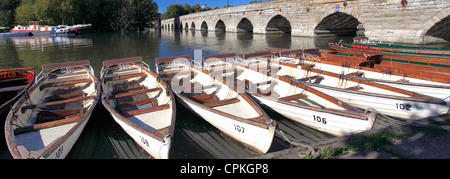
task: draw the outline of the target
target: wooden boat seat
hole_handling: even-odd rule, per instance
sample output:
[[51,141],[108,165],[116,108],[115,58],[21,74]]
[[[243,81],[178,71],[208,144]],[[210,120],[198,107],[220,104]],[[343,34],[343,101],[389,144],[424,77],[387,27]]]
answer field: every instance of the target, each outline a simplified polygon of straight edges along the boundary
[[81,116],[83,110],[82,105],[80,100],[79,102],[69,103],[68,103],[64,105],[57,106],[53,106],[53,110],[51,107],[47,107],[45,111],[42,111],[37,114],[37,124],[52,121],[69,118],[79,116]]
[[239,102],[241,101],[237,98],[232,98],[223,100],[208,102],[201,104],[208,107],[216,107],[230,104]]
[[42,123],[36,124],[35,125],[18,128],[14,130],[14,134],[17,135],[24,134],[30,132],[38,131],[40,130],[54,127],[68,124],[76,122],[77,122],[82,119],[81,118],[80,116],[74,116],[76,117],[71,117],[59,120]]
[[77,97],[71,98],[57,101],[47,102],[41,104],[33,105],[23,106],[21,109],[22,113],[23,112],[28,109],[41,108],[46,108],[47,106],[64,105],[70,103],[82,101],[92,99],[94,98],[91,96],[86,97],[80,96]]
[[122,93],[120,94],[114,95],[114,98],[120,98],[130,96],[141,94],[145,94],[147,93],[154,92],[158,91],[161,92],[164,90],[160,87],[156,88],[148,89],[146,89],[138,91],[134,91]]
[[114,91],[117,91],[129,88],[131,88],[139,86],[140,84],[139,82],[135,80],[130,80],[132,81],[124,81],[120,83],[115,83],[113,86]]
[[106,78],[105,79],[104,81],[107,82],[120,80],[132,78],[139,77],[146,77],[147,74],[143,72],[138,72],[140,73],[134,73],[130,74],[120,75],[115,76]]
[[121,115],[126,118],[138,115],[152,112],[162,110],[171,108],[169,104],[165,104],[163,105],[158,105],[145,108],[133,110],[127,111],[122,112]]
[[199,94],[201,95],[196,95],[188,96],[188,98],[193,100],[199,103],[204,103],[208,102],[217,101],[218,99],[218,97],[216,95],[212,94]]
[[65,100],[78,97],[84,96],[87,94],[82,91],[74,91],[76,92],[66,94],[62,94],[58,95],[58,94],[50,96],[45,98],[45,102],[50,102],[54,101]]
[[279,98],[278,99],[278,100],[287,102],[292,101],[298,99],[304,98],[308,96],[308,95],[301,93],[300,94],[296,94],[292,95]]
[[41,91],[45,88],[52,87],[56,87],[67,86],[79,84],[84,83],[89,83],[89,85],[92,81],[91,77],[86,79],[83,79],[73,80],[58,82],[50,83],[46,83],[40,86],[39,88]]

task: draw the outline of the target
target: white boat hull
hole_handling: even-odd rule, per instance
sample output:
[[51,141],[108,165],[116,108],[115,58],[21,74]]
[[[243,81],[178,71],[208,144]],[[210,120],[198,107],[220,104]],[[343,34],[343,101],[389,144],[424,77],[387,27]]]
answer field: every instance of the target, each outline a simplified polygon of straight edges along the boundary
[[148,153],[152,156],[157,159],[167,159],[169,158],[169,154],[171,143],[171,142],[170,138],[168,138],[163,142],[145,134],[134,128],[123,121],[113,113],[116,113],[110,111],[111,114],[114,119],[131,138]]
[[362,120],[326,112],[322,112],[294,106],[283,103],[254,95],[253,95],[260,103],[265,105],[273,110],[290,119],[308,126],[317,130],[321,131],[337,136],[343,136],[355,133],[366,131],[371,129],[376,119],[375,113],[372,113],[373,116],[369,116],[367,120]]
[[335,90],[318,85],[311,85],[311,87],[315,88],[331,96],[334,96],[339,99],[349,104],[358,108],[363,109],[371,108],[376,110],[380,113],[387,115],[405,119],[419,119],[423,118],[437,115],[442,114],[448,112],[450,105],[450,100],[447,100],[445,105],[441,104],[429,103],[425,102],[421,102],[410,100],[399,99],[388,97],[376,96],[347,92],[343,90]]
[[[260,127],[246,123],[238,121],[220,114],[214,112],[210,110],[193,103],[189,102],[181,97],[181,103],[196,113],[212,125],[231,137],[235,138],[235,139],[253,147],[262,153],[266,153],[269,149],[272,143],[275,131],[270,124],[269,127],[265,128]],[[177,96],[180,97],[180,95]]]

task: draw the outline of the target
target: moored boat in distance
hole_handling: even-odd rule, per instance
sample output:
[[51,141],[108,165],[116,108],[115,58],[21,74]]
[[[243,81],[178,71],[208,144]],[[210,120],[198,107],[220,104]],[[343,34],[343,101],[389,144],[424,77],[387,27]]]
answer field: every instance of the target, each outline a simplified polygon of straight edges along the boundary
[[228,82],[223,80],[222,78],[202,69],[201,65],[190,65],[191,56],[187,55],[186,56],[166,57],[156,58],[156,69],[160,77],[164,79],[171,84],[171,88],[177,96],[181,104],[202,118],[221,131],[246,145],[250,146],[257,151],[261,153],[266,153],[271,146],[275,132],[276,122],[271,119],[257,104],[244,93],[240,93],[236,88],[228,86]]
[[[337,136],[342,136],[365,131],[372,129],[377,116],[375,112],[369,111],[364,112],[320,91],[308,87],[300,83],[293,83],[284,77],[275,75],[274,71],[278,71],[265,63],[258,60],[254,61],[244,60],[238,58],[231,60],[222,63],[232,63],[233,70],[222,71],[220,70],[213,73],[223,73],[226,79],[230,78],[234,79],[236,87],[246,92],[257,100],[263,106],[269,108],[290,119],[315,129]],[[251,58],[261,56],[267,56],[267,53],[260,53],[240,55],[244,57]],[[227,56],[222,55],[216,58],[225,58],[227,59],[235,57],[231,55]],[[214,66],[227,66],[219,64],[218,60],[213,60]],[[210,66],[213,64],[209,64],[205,66]],[[204,57],[210,59],[212,57]]]
[[175,100],[173,94],[170,90],[165,82],[158,78],[156,74],[149,70],[148,65],[142,60],[142,56],[141,57],[128,58],[103,61],[103,67],[101,72],[102,98],[102,103],[114,119],[134,141],[138,144],[149,154],[155,158],[160,159],[168,159],[174,131],[176,111]]
[[54,36],[74,36],[76,34],[75,30],[72,29],[65,25],[59,25],[61,26],[53,27],[52,26],[51,32],[50,34]]
[[[13,158],[18,159],[34,158],[49,159],[58,159],[66,157],[82,132],[90,117],[100,95],[99,84],[90,65],[89,60],[81,61],[50,64],[43,65],[42,71],[36,78],[36,83],[12,106],[5,123],[5,133],[7,146]],[[41,78],[37,78],[41,75],[42,74]]]
[[28,90],[31,85],[34,84],[35,78],[34,79],[35,73],[35,68],[13,68],[11,69],[1,69],[0,72],[0,115],[9,109],[9,107],[15,103],[17,99],[23,95],[26,90]]

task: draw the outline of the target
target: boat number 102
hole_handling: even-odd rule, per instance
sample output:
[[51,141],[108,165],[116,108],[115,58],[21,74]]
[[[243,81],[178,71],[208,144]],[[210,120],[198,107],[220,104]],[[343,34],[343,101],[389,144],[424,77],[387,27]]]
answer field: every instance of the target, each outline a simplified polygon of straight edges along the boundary
[[409,104],[402,104],[396,103],[396,108],[399,109],[404,110],[411,111],[411,105]]

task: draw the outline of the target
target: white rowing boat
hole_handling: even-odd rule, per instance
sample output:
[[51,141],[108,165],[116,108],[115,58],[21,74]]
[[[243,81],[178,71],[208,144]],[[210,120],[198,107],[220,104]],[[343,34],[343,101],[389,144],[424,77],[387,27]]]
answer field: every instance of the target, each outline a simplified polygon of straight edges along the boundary
[[43,65],[41,75],[44,71],[51,70],[39,79],[36,76],[37,82],[14,104],[9,113],[5,125],[5,132],[8,148],[13,157],[21,159],[30,158],[44,158],[57,159],[66,157],[82,132],[91,115],[93,110],[97,103],[100,94],[98,82],[90,65],[89,61],[80,61]]
[[[268,75],[268,70],[267,65],[261,66],[257,60],[252,62],[235,60],[232,63],[234,67],[231,71],[222,71],[226,79],[230,78],[235,80],[235,84],[238,88],[243,89],[257,100],[261,104],[275,111],[288,118],[318,130],[337,136],[342,136],[365,131],[372,128],[376,119],[376,113],[369,111],[364,112],[349,105],[339,100],[314,89],[308,87],[300,83],[293,83],[286,78],[274,75]],[[229,56],[225,58],[231,58],[234,56]],[[214,57],[208,57],[209,60]],[[225,59],[224,55],[220,56]]]
[[174,131],[176,108],[172,92],[168,88],[166,83],[157,78],[156,74],[150,71],[147,64],[143,62],[141,57],[119,59],[103,61],[103,67],[101,73],[102,97],[102,103],[114,119],[124,130],[129,135],[146,151],[155,158],[160,159],[168,159]]
[[179,99],[180,103],[201,117],[226,134],[262,153],[266,153],[269,149],[273,140],[275,130],[276,122],[269,118],[267,114],[244,93],[239,93],[236,88],[230,88],[226,82],[198,66],[189,65],[191,57],[188,55],[184,56],[156,58],[156,68],[160,76],[166,79]]
[[[279,67],[278,75],[287,77],[294,81],[304,83],[323,92],[336,97],[356,107],[364,109],[373,108],[379,112],[387,115],[405,119],[420,119],[449,112],[450,102],[450,98],[442,99],[402,89],[382,84],[348,75],[333,73],[326,70],[313,68],[306,65],[294,65],[281,62],[275,59],[271,59],[271,64]],[[388,84],[394,84],[392,82]]]
[[313,51],[316,49],[307,49],[303,54],[303,50],[283,50],[265,49],[274,52],[274,56],[278,56],[271,59],[283,63],[292,64],[296,65],[301,63],[302,64],[313,67],[317,69],[323,69],[335,73],[352,76],[352,77],[364,80],[386,85],[430,96],[442,99],[448,98],[450,95],[450,83],[449,79],[445,80],[437,79],[430,79],[432,78],[411,74],[404,74],[392,71],[382,71],[377,69],[364,67],[355,66],[346,62],[338,63],[329,60],[325,60],[317,55],[307,53],[319,53]]

